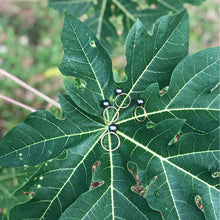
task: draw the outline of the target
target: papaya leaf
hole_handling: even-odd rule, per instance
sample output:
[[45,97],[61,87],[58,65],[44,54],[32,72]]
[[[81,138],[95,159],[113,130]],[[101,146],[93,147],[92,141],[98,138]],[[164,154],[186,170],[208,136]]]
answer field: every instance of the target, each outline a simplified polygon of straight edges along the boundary
[[[95,36],[95,34],[82,23],[73,17],[66,14],[65,19],[62,35],[62,39],[64,52],[63,60],[60,66],[60,71],[65,75],[74,77],[67,80],[65,82],[66,89],[71,97],[78,106],[94,115],[100,116],[102,110],[100,102],[106,98],[113,89],[112,63],[110,57],[101,45]],[[80,83],[74,83],[76,78],[79,78],[84,81]],[[90,94],[90,98],[88,100],[88,94]],[[97,102],[97,99],[101,101]]]
[[[148,35],[141,21],[137,20],[128,35],[126,46],[127,65],[126,70],[128,81],[120,84],[113,81],[110,58],[93,34],[85,25],[66,13],[62,39],[64,47],[64,57],[61,67],[62,73],[68,76],[65,83],[68,92],[59,96],[60,103],[66,119],[58,119],[46,111],[40,111],[30,114],[26,121],[16,127],[4,137],[0,143],[0,164],[7,166],[18,166],[40,164],[40,168],[16,193],[17,197],[25,192],[34,192],[33,196],[29,201],[18,204],[10,210],[10,219],[22,220],[27,219],[59,219],[63,220],[72,219],[214,219],[220,219],[219,206],[219,116],[219,48],[211,48],[186,57],[188,34],[188,17],[186,11],[177,14],[165,16],[157,21],[152,36]],[[106,98],[113,108],[116,95],[114,91],[118,86],[131,97],[131,104],[124,110],[123,106],[128,99],[123,95],[113,115],[99,104]],[[137,111],[137,98],[142,98],[144,102]],[[137,183],[142,186],[144,197],[137,189]],[[115,132],[110,132],[110,124],[114,124]],[[103,119],[103,111],[108,113]],[[94,187],[94,182],[99,183]],[[94,170],[94,164],[98,164]]]

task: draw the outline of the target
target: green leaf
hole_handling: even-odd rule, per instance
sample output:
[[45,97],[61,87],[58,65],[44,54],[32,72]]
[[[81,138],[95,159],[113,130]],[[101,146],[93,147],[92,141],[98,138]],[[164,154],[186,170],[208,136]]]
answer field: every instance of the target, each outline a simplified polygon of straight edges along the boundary
[[48,5],[61,12],[63,12],[63,10],[65,10],[69,13],[74,15],[74,16],[78,17],[85,13],[91,7],[93,3],[93,0],[58,0],[48,0]]
[[[138,19],[142,22],[147,30],[151,30],[156,20],[162,16],[170,13],[171,12],[181,12],[184,8],[183,3],[187,2],[191,4],[198,5],[205,0],[196,0],[192,1],[182,0],[171,0],[165,1],[161,0],[159,1],[151,0],[146,3],[141,2],[137,2],[130,0],[85,0],[81,1],[77,0],[49,0],[49,6],[50,6],[60,11],[66,11],[70,14],[76,17],[80,17],[82,15],[86,12],[88,13],[82,18],[88,26],[94,31],[97,37],[105,48],[111,53],[112,51],[112,47],[115,43],[115,39],[119,41],[119,37],[117,34],[116,27],[120,25],[120,19],[123,23],[122,31],[123,30],[122,38],[125,38],[134,22]],[[155,7],[151,7],[152,3]]]
[[112,11],[111,10],[111,1],[103,0],[99,0],[97,4],[94,5],[94,13],[92,17],[88,19],[85,20],[86,25],[92,29],[96,34],[97,38],[100,42],[111,55],[112,52],[112,47],[111,43],[118,40],[118,36],[114,25],[110,20],[113,15]]
[[[66,75],[76,77],[81,79],[85,82],[78,85],[74,84],[75,78],[70,79],[66,80],[65,85],[68,93],[77,105],[83,109],[91,114],[99,116],[102,111],[100,104],[106,97],[111,92],[113,84],[112,69],[111,59],[107,53],[104,49],[100,44],[95,35],[91,30],[87,29],[85,25],[70,15],[66,14],[64,24],[62,36],[64,55],[63,60],[60,66],[61,72]],[[88,94],[90,94],[90,98],[88,100]]]
[[150,4],[155,4],[157,7],[166,9],[167,10],[172,10],[173,12],[177,12],[181,10],[183,10],[184,7],[183,4],[186,3],[194,5],[199,5],[206,0],[148,0],[146,1]]
[[48,160],[57,156],[65,149],[70,147],[81,143],[82,139],[86,140],[90,135],[90,133],[100,132],[100,124],[85,116],[76,108],[72,107],[72,114],[77,115],[77,118],[81,119],[86,125],[88,122],[88,126],[79,125],[69,120],[61,120],[54,117],[51,113],[44,111],[38,111],[30,114],[26,120],[18,125],[14,128],[1,140],[0,145],[0,161],[1,165],[6,166],[12,166],[16,167],[26,165],[32,166]]
[[[17,205],[10,211],[10,219],[22,220],[27,219],[49,220],[54,219],[127,219],[220,219],[219,206],[219,117],[219,57],[218,48],[211,48],[184,58],[187,49],[180,50],[182,44],[187,45],[188,17],[185,11],[178,14],[166,16],[157,21],[153,35],[149,36],[140,21],[136,21],[129,34],[126,46],[127,63],[126,73],[129,81],[119,84],[113,82],[111,66],[105,63],[110,63],[110,59],[95,37],[87,27],[67,14],[64,26],[63,41],[65,54],[61,67],[70,57],[74,59],[69,63],[70,67],[63,70],[63,74],[68,75],[66,84],[68,95],[60,95],[59,99],[65,116],[64,120],[58,119],[49,113],[42,111],[31,114],[25,122],[12,130],[0,143],[0,163],[8,166],[23,165],[18,153],[22,152],[26,161],[30,164],[45,162],[40,164],[40,169],[17,191],[17,195],[27,192],[33,192],[34,196],[28,201]],[[114,119],[107,115],[109,123],[103,119],[103,109],[99,102],[106,98],[114,106],[115,95],[113,90],[119,86],[132,97],[129,108],[123,109],[122,105],[126,100],[125,96],[113,117],[119,112],[119,118],[114,123],[119,129],[114,133],[108,133],[110,125]],[[43,143],[37,148],[26,136],[35,138],[37,133],[43,134],[47,138],[38,138]],[[140,107],[140,111],[146,111],[146,115],[138,111],[135,117],[134,112],[137,106],[136,101],[139,97],[143,98],[144,104]],[[148,42],[151,53],[145,53],[146,47],[141,47],[139,42]],[[164,81],[155,74],[161,72],[161,68],[166,71]],[[107,148],[112,149],[119,144],[119,148],[114,151],[104,151],[102,144]],[[135,38],[135,49],[129,48],[131,40]],[[89,47],[89,36],[95,43],[95,47]],[[143,197],[137,189],[139,185],[145,193]],[[163,88],[161,96],[159,88],[169,84],[169,88]],[[65,143],[61,142],[63,136],[70,138]],[[48,149],[52,149],[53,156],[48,156]],[[154,54],[154,45],[158,45],[158,51]],[[142,123],[135,119],[142,119],[146,116],[146,120]],[[29,152],[35,152],[31,158],[27,156]],[[98,186],[94,188],[94,182],[98,182]],[[96,168],[93,173],[95,164],[99,164]],[[39,121],[35,120],[37,114]],[[136,68],[131,67],[136,64]]]
[[219,48],[210,48],[189,56],[181,61],[174,70],[167,93],[161,97],[159,94],[158,84],[153,84],[147,88],[142,96],[146,99],[145,106],[147,112],[150,120],[156,123],[161,120],[169,118],[182,118],[187,119],[183,129],[184,132],[193,131],[203,133],[209,132],[215,129],[219,126],[219,109],[220,107],[218,85],[219,87],[219,77],[217,73],[219,72]]
[[130,89],[130,93],[134,92],[135,93],[143,91],[150,83],[154,82],[158,82],[161,88],[168,85],[172,71],[179,62],[181,60],[185,57],[188,51],[188,16],[186,11],[184,11],[177,15],[175,15],[162,17],[156,22],[152,36],[148,34],[142,23],[138,20],[133,26],[127,38],[126,43],[126,56],[127,60],[126,73],[128,77],[128,80],[125,86],[126,90]]
[[31,195],[27,193],[26,195],[19,195],[17,198],[14,193],[14,192],[18,190],[22,185],[26,183],[27,179],[36,172],[39,168],[40,167],[30,167],[26,166],[24,167],[14,168],[0,167],[0,206],[1,212],[0,219],[8,219],[10,209],[15,205],[19,203],[27,201],[29,196],[31,196]]

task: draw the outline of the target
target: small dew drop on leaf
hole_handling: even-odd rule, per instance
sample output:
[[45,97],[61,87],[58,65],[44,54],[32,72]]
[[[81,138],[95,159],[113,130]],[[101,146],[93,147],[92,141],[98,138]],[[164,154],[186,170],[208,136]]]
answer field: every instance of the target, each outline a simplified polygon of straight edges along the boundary
[[213,178],[216,178],[220,177],[220,172],[214,172],[212,175]]
[[43,180],[43,176],[40,176],[39,180]]
[[90,46],[92,47],[96,47],[95,41],[93,40],[90,41]]
[[41,185],[39,184],[38,183],[37,188],[41,188]]
[[23,154],[21,153],[19,153],[20,158]]

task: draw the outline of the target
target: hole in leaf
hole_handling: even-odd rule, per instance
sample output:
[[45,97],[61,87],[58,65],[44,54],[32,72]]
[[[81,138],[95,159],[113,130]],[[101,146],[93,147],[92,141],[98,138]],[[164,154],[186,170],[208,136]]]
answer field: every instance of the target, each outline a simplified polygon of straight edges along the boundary
[[216,178],[220,177],[220,172],[214,172],[213,174],[212,172],[212,177],[215,178]]
[[196,197],[195,195],[195,202],[198,208],[202,211],[203,211],[202,199],[201,198],[198,194]]
[[92,169],[92,176],[91,189],[93,189],[100,186],[101,184],[102,186],[103,181],[94,182],[93,179],[93,175],[95,171],[100,164],[100,163],[101,162],[97,161],[93,164]]
[[150,129],[156,125],[154,122],[150,121],[148,121],[146,125],[146,128],[149,129]]
[[138,178],[137,171],[137,167],[136,163],[130,162],[128,162],[128,167],[129,173],[130,171],[133,175],[136,181],[136,184],[133,186],[131,188],[132,191],[137,193],[145,198],[146,198],[147,192],[147,191],[151,185],[157,178],[157,176],[153,177],[153,178],[150,183],[150,184],[146,186],[142,185]]
[[65,79],[65,83],[66,85],[71,84],[75,87],[75,88],[80,89],[86,88],[87,84],[88,83],[84,80],[78,77],[66,77]]
[[152,9],[157,9],[157,5],[155,4],[151,4],[150,7]]
[[91,48],[92,47],[96,47],[96,44],[94,40],[91,40],[90,43]]
[[117,69],[113,67],[113,77],[115,81],[115,82],[120,83],[126,82],[128,78],[124,71],[125,70],[117,70]]
[[30,200],[34,197],[35,193],[33,192],[26,191],[21,195],[25,195],[28,196],[28,197]]
[[137,165],[135,163],[131,162],[128,163],[128,167],[129,173],[130,171],[133,175],[136,181],[136,184],[133,186],[131,188],[132,191],[137,193],[142,196],[146,198],[146,196],[147,188],[142,185],[139,180],[137,174]]
[[163,88],[159,91],[160,96],[163,96],[168,90],[168,86],[167,86]]
[[179,131],[174,137],[168,144],[169,145],[171,145],[177,142],[183,134],[182,131]]

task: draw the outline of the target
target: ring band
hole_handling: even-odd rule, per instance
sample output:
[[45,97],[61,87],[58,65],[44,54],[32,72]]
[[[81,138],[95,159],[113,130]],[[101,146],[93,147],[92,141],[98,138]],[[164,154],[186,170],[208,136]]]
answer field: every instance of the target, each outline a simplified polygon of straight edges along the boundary
[[[105,121],[110,122],[114,122],[118,119],[119,115],[119,113],[116,108],[112,106],[108,106],[108,107],[104,109],[103,113],[103,117]],[[117,116],[115,120],[111,121],[107,120],[105,114],[105,112],[109,109],[114,109],[116,112]]]
[[[114,132],[108,132],[102,136],[101,141],[101,145],[104,150],[110,152],[117,150],[120,146],[120,139],[118,135]],[[116,136],[118,141],[118,146],[117,144],[116,148],[110,150],[110,149],[105,148],[103,144],[103,140],[104,138],[108,133],[109,135],[112,134]]]
[[[136,120],[140,122],[141,122],[145,121],[146,117],[146,111],[143,106],[137,106],[134,111],[134,115]],[[144,111],[144,119],[140,120],[141,119],[138,119],[137,113],[137,109],[140,108]]]
[[[130,105],[131,101],[131,99],[130,95],[129,95],[126,93],[121,93],[117,95],[115,99],[115,105],[118,107],[122,108],[126,108]],[[120,95],[124,95],[129,98],[129,103],[125,106],[121,106],[121,107],[117,104],[117,100],[119,96],[122,96]]]

